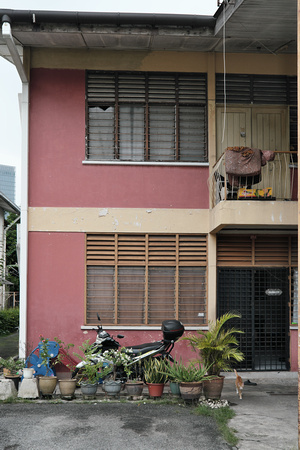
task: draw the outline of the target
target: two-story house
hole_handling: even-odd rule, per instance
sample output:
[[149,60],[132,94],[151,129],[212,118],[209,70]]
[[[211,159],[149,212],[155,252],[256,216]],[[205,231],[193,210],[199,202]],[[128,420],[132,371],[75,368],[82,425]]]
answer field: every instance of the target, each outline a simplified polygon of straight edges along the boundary
[[[297,37],[296,0],[266,2],[262,0],[240,0],[222,4],[213,16],[94,13],[1,10],[2,23],[1,54],[15,64],[23,82],[22,107],[23,147],[21,262],[21,348],[35,346],[41,333],[51,339],[55,336],[77,345],[87,338],[94,339],[98,311],[104,326],[116,334],[123,332],[125,345],[159,338],[162,319],[180,319],[187,330],[206,329],[209,321],[228,310],[240,311],[242,318],[235,324],[245,330],[240,343],[246,358],[240,369],[255,370],[295,370],[297,366],[297,308],[298,300],[297,219]],[[256,168],[239,173],[232,159],[256,157]],[[182,341],[176,348],[177,355],[190,358]]]

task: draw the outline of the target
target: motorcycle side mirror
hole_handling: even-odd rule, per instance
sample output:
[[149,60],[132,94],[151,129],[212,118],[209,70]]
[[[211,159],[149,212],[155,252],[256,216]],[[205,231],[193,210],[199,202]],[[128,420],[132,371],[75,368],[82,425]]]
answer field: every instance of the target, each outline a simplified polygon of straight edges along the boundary
[[122,335],[118,334],[117,337],[117,338],[122,339],[120,338],[124,338],[124,335]]
[[97,311],[97,315],[98,321],[101,321],[101,319],[98,312]]

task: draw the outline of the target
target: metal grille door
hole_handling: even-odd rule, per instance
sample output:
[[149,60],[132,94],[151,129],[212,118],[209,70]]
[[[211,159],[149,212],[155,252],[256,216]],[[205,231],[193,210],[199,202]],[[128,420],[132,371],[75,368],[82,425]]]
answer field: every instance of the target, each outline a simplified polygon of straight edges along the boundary
[[288,309],[289,288],[288,269],[284,268],[251,268],[247,269],[223,268],[218,270],[218,316],[230,311],[237,311],[243,316],[228,324],[237,327],[245,332],[238,337],[241,351],[245,354],[245,359],[239,366],[240,370],[289,370]]

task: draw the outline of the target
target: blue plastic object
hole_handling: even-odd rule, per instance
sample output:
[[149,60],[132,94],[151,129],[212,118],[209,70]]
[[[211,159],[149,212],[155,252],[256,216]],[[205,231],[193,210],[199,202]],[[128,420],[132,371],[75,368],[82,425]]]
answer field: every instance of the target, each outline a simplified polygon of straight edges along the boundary
[[28,357],[25,362],[25,366],[26,368],[30,367],[34,368],[35,371],[34,375],[35,377],[39,375],[44,376],[47,374],[49,376],[54,376],[55,372],[50,366],[50,359],[54,358],[58,355],[59,351],[59,344],[54,341],[50,341],[47,343],[48,349],[50,356],[47,360],[47,365],[42,364],[42,360],[40,356],[41,349],[44,344],[41,340],[36,348],[32,351]]

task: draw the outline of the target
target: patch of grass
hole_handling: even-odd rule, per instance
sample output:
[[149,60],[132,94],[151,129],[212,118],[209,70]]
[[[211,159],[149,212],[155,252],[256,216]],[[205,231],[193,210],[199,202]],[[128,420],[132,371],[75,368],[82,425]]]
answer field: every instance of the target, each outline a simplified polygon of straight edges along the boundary
[[234,430],[228,426],[228,421],[235,416],[235,412],[228,406],[223,407],[214,409],[208,406],[204,405],[200,405],[194,410],[194,414],[208,416],[213,418],[216,422],[218,429],[225,440],[232,446],[236,446],[238,442],[238,439],[236,435]]
[[6,399],[1,401],[0,403],[2,404],[15,403],[15,398],[13,397],[9,397]]
[[0,400],[0,405],[2,404],[19,403],[33,403],[36,401],[33,399],[24,399],[16,397],[9,397],[9,398],[2,400]]

